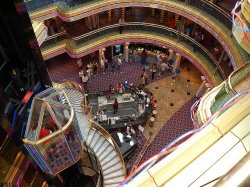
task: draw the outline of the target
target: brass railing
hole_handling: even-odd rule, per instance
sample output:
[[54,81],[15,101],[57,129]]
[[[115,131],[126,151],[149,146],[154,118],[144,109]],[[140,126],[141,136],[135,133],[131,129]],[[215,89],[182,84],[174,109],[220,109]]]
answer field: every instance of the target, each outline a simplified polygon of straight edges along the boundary
[[[41,9],[48,9],[53,6],[56,7],[56,11],[60,10],[60,13],[69,17],[70,16],[76,16],[82,14],[86,12],[90,9],[98,9],[98,8],[107,6],[111,4],[115,4],[120,2],[118,1],[114,1],[92,0],[83,0],[85,1],[78,0],[73,0],[66,2],[64,2],[60,0],[47,0],[41,1],[37,0],[34,0],[26,2],[26,5],[29,11],[31,11],[34,15],[37,12],[41,11]],[[229,14],[225,11],[213,3],[212,3],[207,0],[189,0],[189,4],[209,14],[218,20],[223,24],[224,24],[231,30],[232,26],[231,22],[231,18]],[[151,1],[151,3],[153,3],[159,6],[163,4],[167,4],[165,0],[162,0],[158,1]],[[141,2],[141,6],[143,7],[147,1],[138,1]],[[83,8],[86,8],[81,11],[76,11],[77,9],[85,7]],[[184,2],[184,0],[177,0],[178,4],[180,2]],[[126,2],[135,2],[133,1],[125,1]],[[94,3],[96,6],[93,7]],[[122,3],[123,1],[119,1]],[[72,13],[69,12],[72,11]]]
[[102,127],[97,123],[93,120],[91,119],[89,120],[90,122],[90,127],[95,129],[104,136],[104,138],[112,144],[116,151],[122,163],[121,163],[123,168],[124,176],[126,176],[126,169],[124,160],[119,148],[119,147],[116,142],[115,142],[110,134]]
[[[75,48],[80,47],[84,42],[88,41],[93,38],[99,37],[101,35],[108,33],[115,32],[119,32],[119,28],[122,24],[112,24],[114,25],[109,25],[89,32],[77,37],[71,38],[73,39],[68,39],[65,46],[70,46],[65,48],[68,50],[76,50],[72,48]],[[141,30],[153,32],[172,37],[176,36],[177,39],[177,37],[179,32],[178,31],[168,27],[161,25],[151,23],[139,22],[127,22],[123,24],[124,30],[124,31],[128,31]],[[225,79],[226,79],[225,73],[218,62],[208,50],[199,43],[189,36],[183,33],[179,34],[182,38],[181,42],[186,43],[189,45],[193,45],[197,46],[197,50],[211,63],[216,70],[214,73],[215,74],[217,70],[219,71],[224,80]],[[74,42],[71,46],[70,42]]]
[[[94,129],[96,130],[103,135],[104,138],[112,144],[120,159],[121,160],[124,174],[124,176],[126,176],[126,172],[125,163],[123,159],[123,157],[120,151],[119,147],[116,142],[115,142],[110,134],[102,127],[92,119],[93,115],[93,112],[92,107],[86,105],[86,98],[84,90],[80,84],[76,82],[72,81],[65,80],[64,83],[65,87],[67,88],[74,89],[84,94],[84,98],[82,104],[81,103],[83,113],[84,113],[88,116],[89,126],[89,127]],[[86,108],[88,109],[86,112]]]

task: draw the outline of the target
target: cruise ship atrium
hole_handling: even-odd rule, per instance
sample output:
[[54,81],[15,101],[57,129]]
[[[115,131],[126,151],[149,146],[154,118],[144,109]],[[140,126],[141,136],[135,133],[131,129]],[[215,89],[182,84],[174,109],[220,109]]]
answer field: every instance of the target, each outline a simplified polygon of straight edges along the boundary
[[0,169],[0,186],[7,187],[127,187],[210,187],[250,186],[249,168],[250,160],[250,29],[250,2],[245,0],[97,0],[10,0],[1,3],[0,10]]

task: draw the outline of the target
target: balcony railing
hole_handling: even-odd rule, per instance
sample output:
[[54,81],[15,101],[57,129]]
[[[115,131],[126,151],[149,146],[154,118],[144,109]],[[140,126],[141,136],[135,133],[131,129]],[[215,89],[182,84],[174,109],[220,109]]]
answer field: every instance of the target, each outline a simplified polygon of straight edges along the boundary
[[163,158],[174,151],[180,146],[179,142],[185,140],[189,137],[196,133],[201,131],[206,127],[208,126],[220,116],[227,110],[232,106],[237,103],[246,96],[250,93],[249,89],[248,91],[244,91],[235,95],[235,96],[222,105],[217,111],[217,112],[212,115],[202,126],[197,126],[192,130],[185,133],[176,138],[175,140],[163,147],[161,151],[155,155],[153,156],[142,164],[136,169],[130,173],[128,177],[120,184],[120,187],[123,186],[127,186],[124,184],[130,184],[129,186],[132,186],[133,180],[134,179],[139,175],[147,171],[155,165]]
[[[215,102],[213,104],[210,109],[212,113],[215,113],[218,108],[222,105],[228,100],[233,97],[236,93],[238,93],[243,90],[248,89],[250,88],[250,86],[246,80],[249,79],[250,75],[250,62],[241,67],[237,70],[231,73],[232,74],[228,77],[228,81],[226,81],[224,85],[221,89],[217,94],[214,99]],[[241,81],[246,81],[246,85],[243,85],[242,88],[240,88],[236,89],[237,85],[238,85],[243,82]]]
[[[88,5],[85,3],[92,3],[97,2],[102,0],[68,0],[64,1],[60,0],[42,0],[44,1],[38,0],[33,0],[31,1],[27,1],[26,4],[28,10],[30,11],[34,11],[54,5],[58,5],[61,9],[66,10],[72,10],[79,7]],[[232,25],[231,16],[224,10],[219,7],[213,3],[212,3],[207,0],[190,0],[189,5],[193,6],[209,14],[219,21],[223,24],[230,30],[232,29]],[[185,1],[183,0],[177,0],[183,2]],[[161,3],[161,1],[158,2]]]
[[212,3],[207,0],[190,0],[190,2],[189,4],[207,13],[212,16],[223,24],[231,31],[232,29],[232,20],[230,14],[229,14],[224,10],[219,7],[213,3]]
[[[199,108],[199,114],[195,111],[197,107],[198,106],[193,106],[192,109],[193,113],[191,114],[194,116],[193,121],[197,126],[201,126],[202,124],[202,120],[200,121],[198,120],[197,115],[201,116],[205,116],[205,120],[209,118],[215,113],[227,102],[237,94],[250,89],[249,79],[250,77],[250,62],[248,62],[237,70],[231,73],[231,74],[227,80],[207,94],[201,99],[201,102]],[[213,102],[209,108],[210,101],[214,101]],[[214,91],[215,95],[212,95]],[[209,97],[210,95],[210,99],[208,99]]]
[[[150,23],[138,22],[127,22],[123,25],[123,32],[142,32],[154,33],[157,35],[161,35],[165,37],[177,38],[179,34],[180,34],[180,41],[189,45],[193,47],[209,61],[212,66],[216,71],[213,73],[217,76],[219,71],[220,76],[224,78],[225,80],[225,75],[222,69],[217,61],[208,50],[192,38],[184,33],[179,33],[178,31],[165,26]],[[113,33],[119,33],[121,24],[112,24],[114,25],[109,25],[89,32],[80,36],[71,39],[67,41],[72,48],[79,48],[84,45],[85,42],[88,42],[106,34]],[[67,35],[64,31],[63,33],[58,33],[57,36],[52,35],[49,39],[48,37],[44,43],[43,43],[41,47],[44,48],[47,46],[56,44],[58,42],[67,39]]]

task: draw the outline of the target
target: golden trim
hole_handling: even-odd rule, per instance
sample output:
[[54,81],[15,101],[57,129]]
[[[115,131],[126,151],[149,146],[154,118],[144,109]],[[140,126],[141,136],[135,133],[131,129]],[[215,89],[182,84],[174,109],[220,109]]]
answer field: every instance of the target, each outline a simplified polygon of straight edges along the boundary
[[186,7],[183,3],[177,2],[172,2],[165,0],[153,0],[149,1],[141,0],[121,0],[119,1],[115,0],[112,0],[108,1],[104,1],[94,2],[84,6],[78,6],[80,7],[73,10],[66,11],[59,7],[60,6],[53,5],[52,7],[37,11],[33,13],[30,13],[30,17],[34,20],[40,18],[38,17],[44,15],[49,14],[49,12],[57,11],[55,12],[60,13],[62,17],[72,17],[76,16],[80,14],[86,13],[92,10],[110,5],[116,4],[119,3],[126,3],[143,2],[150,3],[158,8],[159,8],[163,7],[161,5],[169,6],[170,7],[174,7],[179,10],[181,10],[187,13],[196,17],[201,20],[214,29],[219,36],[226,42],[233,56],[234,56],[235,62],[238,67],[242,65],[244,61],[241,55],[232,39],[230,37],[227,31],[228,31],[223,25],[219,25],[216,21],[215,19],[211,19],[206,16],[204,16],[205,12],[203,13],[196,11],[193,7],[187,6]]
[[22,152],[18,152],[18,153],[12,165],[11,165],[9,170],[5,177],[4,181],[8,183],[12,183],[13,180],[15,176],[18,171],[20,166],[25,158],[25,157]]
[[[120,40],[129,38],[134,39],[148,39],[156,41],[170,45],[177,48],[182,51],[189,54],[189,56],[199,64],[205,72],[213,84],[216,85],[220,83],[220,81],[217,81],[211,71],[215,68],[211,68],[211,70],[206,66],[210,67],[212,66],[208,63],[208,61],[206,65],[204,63],[204,59],[199,58],[196,54],[193,53],[191,49],[185,47],[175,40],[164,37],[158,35],[158,36],[150,34],[138,33],[131,33],[129,34],[125,34],[119,35],[115,34],[113,35],[85,45],[82,47],[76,48],[72,48],[69,43],[65,44],[66,48],[75,55],[78,55],[85,52],[102,45],[115,41],[120,41]],[[49,50],[45,51],[44,50],[43,56],[47,56],[47,55],[51,54]],[[55,51],[57,47],[52,48],[53,53]]]
[[[89,123],[90,124],[90,128],[93,128],[99,132],[103,135],[105,139],[111,143],[115,149],[122,163],[123,173],[124,171],[124,176],[126,176],[126,170],[125,163],[123,159],[123,157],[117,144],[113,139],[109,133],[102,127],[94,121],[92,119],[93,115],[92,111],[92,107],[85,105],[88,104],[84,102],[86,102],[86,98],[85,95],[84,90],[80,84],[72,81],[69,81],[65,80],[63,84],[64,84],[65,87],[70,89],[74,89],[81,92],[84,96],[84,98],[81,104],[83,112],[87,114]],[[90,109],[90,111],[86,111],[85,108],[85,107]]]

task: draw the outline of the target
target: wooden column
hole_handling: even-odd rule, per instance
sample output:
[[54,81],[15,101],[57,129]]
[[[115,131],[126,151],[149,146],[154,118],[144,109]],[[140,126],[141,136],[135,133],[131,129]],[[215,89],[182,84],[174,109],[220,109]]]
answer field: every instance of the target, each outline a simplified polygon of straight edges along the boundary
[[166,10],[161,10],[160,13],[160,23],[162,24],[164,19],[165,11]]

